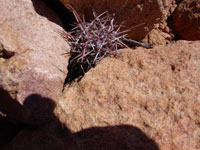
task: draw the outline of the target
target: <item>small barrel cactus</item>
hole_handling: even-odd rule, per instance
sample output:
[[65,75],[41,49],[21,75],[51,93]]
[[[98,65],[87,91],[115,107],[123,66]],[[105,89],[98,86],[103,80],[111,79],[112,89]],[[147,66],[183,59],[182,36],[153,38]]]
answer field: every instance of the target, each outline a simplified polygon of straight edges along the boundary
[[106,56],[110,54],[112,54],[116,55],[117,51],[119,48],[128,47],[123,41],[124,37],[125,39],[126,33],[130,30],[119,31],[123,24],[117,25],[114,20],[115,15],[114,14],[110,15],[107,11],[102,13],[98,16],[94,10],[93,13],[94,19],[89,22],[86,22],[84,16],[82,18],[78,15],[76,11],[72,11],[75,17],[77,22],[73,25],[74,27],[70,33],[71,37],[70,39],[71,47],[70,56],[71,56],[69,61],[68,70],[69,72],[66,81],[67,82],[71,81],[76,78],[80,76],[85,74],[90,68],[95,66],[95,64]]

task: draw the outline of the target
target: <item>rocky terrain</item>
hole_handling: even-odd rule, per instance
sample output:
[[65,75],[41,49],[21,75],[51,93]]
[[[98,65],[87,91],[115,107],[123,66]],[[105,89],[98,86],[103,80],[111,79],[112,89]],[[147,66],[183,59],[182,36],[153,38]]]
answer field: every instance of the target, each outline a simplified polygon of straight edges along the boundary
[[[149,0],[145,1],[135,0],[104,1],[95,0],[91,1],[49,0],[1,0],[0,5],[0,111],[0,149],[9,150],[94,150],[189,150],[200,150],[200,21],[200,0]],[[87,20],[91,19],[91,12],[93,8],[99,13],[106,10],[116,14],[116,22],[126,21],[125,29],[142,23],[146,24],[132,29],[128,36],[135,40],[142,40],[155,46],[151,49],[137,47],[120,49],[117,56],[110,56],[97,63],[96,67],[91,69],[80,79],[65,85],[64,84],[68,72],[67,68],[69,57],[70,45],[63,33],[70,30],[69,25],[73,22],[72,7],[81,15],[84,14]]]

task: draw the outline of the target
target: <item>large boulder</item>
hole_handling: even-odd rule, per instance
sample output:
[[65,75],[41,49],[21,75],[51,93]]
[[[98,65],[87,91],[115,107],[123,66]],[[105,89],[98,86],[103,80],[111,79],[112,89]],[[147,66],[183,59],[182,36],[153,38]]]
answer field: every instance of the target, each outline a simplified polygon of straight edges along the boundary
[[[0,86],[3,91],[7,91],[10,98],[3,97],[1,92],[0,99],[4,98],[4,101],[0,101],[0,105],[5,107],[0,112],[8,117],[15,118],[15,115],[20,118],[16,112],[20,112],[23,116],[27,116],[21,111],[17,110],[19,104],[23,106],[27,97],[33,94],[36,94],[47,97],[55,101],[59,100],[67,71],[67,64],[68,62],[65,55],[62,55],[69,51],[69,46],[60,33],[62,33],[63,29],[55,23],[60,23],[61,23],[56,15],[51,11],[41,2],[40,3],[41,8],[34,9],[34,6],[40,2],[28,0],[24,1],[14,0],[9,1],[5,0],[1,0],[0,3],[0,64]],[[54,20],[55,24],[37,13],[42,8],[51,14],[51,19]],[[15,100],[18,104],[14,105],[11,100]],[[22,118],[17,121],[24,121]],[[5,114],[6,112],[10,112],[9,114]],[[23,118],[27,121],[27,118]]]
[[[150,138],[156,142],[161,150],[167,150],[172,149],[181,150],[186,149],[195,150],[200,149],[199,141],[200,133],[199,127],[200,117],[200,77],[200,55],[199,51],[200,41],[194,42],[180,41],[166,46],[157,46],[153,49],[149,50],[142,48],[137,48],[136,50],[128,49],[121,50],[116,57],[109,57],[99,62],[95,68],[90,70],[79,82],[75,82],[65,88],[63,101],[59,101],[56,111],[62,121],[71,131],[76,133],[81,130],[86,130],[91,127],[99,127],[114,126],[123,124],[127,124],[138,128]],[[86,136],[85,142],[90,143],[92,137]]]
[[173,22],[175,30],[180,39],[191,40],[200,40],[200,5],[200,1],[198,0],[183,0],[177,8],[174,13],[173,18]]

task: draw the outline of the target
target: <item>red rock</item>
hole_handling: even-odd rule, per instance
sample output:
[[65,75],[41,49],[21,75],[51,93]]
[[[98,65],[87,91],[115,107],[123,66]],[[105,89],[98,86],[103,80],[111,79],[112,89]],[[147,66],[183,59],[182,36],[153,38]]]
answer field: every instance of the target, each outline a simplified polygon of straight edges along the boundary
[[143,25],[134,29],[129,33],[129,37],[130,37],[136,40],[142,40],[145,36],[153,27],[153,25],[159,22],[163,19],[164,7],[163,3],[165,3],[161,0],[145,0],[147,1],[133,0],[130,1],[126,0],[121,0],[117,1],[113,0],[106,1],[108,0],[101,1],[97,0],[89,1],[75,0],[77,1],[64,0],[60,0],[68,9],[72,10],[72,6],[82,17],[83,13],[85,15],[87,20],[89,20],[93,17],[92,14],[92,9],[96,9],[97,13],[101,13],[105,11],[109,11],[111,13],[115,13],[116,15],[116,20],[119,24],[120,23],[125,20],[125,24],[126,28],[130,28],[131,27],[136,26],[142,23],[146,23]]
[[[2,123],[1,117],[7,117],[10,122],[20,126],[21,128],[14,138],[3,148],[6,150],[51,150],[102,149],[119,150],[123,149],[132,150],[144,150],[148,149],[155,150],[168,150],[173,149],[180,150],[185,149],[196,150],[200,149],[199,141],[200,137],[199,122],[200,124],[200,78],[200,55],[199,51],[200,41],[193,42],[181,41],[162,46],[157,46],[150,50],[142,48],[120,50],[118,57],[108,57],[98,63],[96,67],[90,70],[79,82],[75,82],[65,88],[63,95],[61,93],[64,80],[67,73],[67,61],[63,53],[69,50],[68,43],[58,34],[64,30],[57,25],[49,21],[44,17],[38,14],[44,15],[50,20],[59,24],[59,19],[50,11],[45,11],[46,7],[40,1],[36,0],[33,7],[32,1],[28,0],[25,1],[14,0],[10,1],[0,1],[0,95],[1,100],[0,103],[0,123]],[[165,43],[170,29],[164,24],[159,24],[152,32],[148,40],[152,40],[156,44],[161,43]],[[149,7],[155,6],[153,13],[158,12],[158,14],[149,14],[151,17],[163,14],[163,10],[159,11],[164,1],[153,1]],[[151,2],[146,1],[143,10],[142,3],[139,3],[139,9],[141,5],[143,15],[148,11],[146,4]],[[0,132],[0,150],[1,148],[2,129],[1,125]],[[166,8],[170,7],[171,0],[166,1]],[[115,7],[110,9],[114,11]],[[149,23],[153,25],[154,21]],[[166,34],[162,34],[163,30]]]
[[[18,0],[4,1],[0,1],[0,72],[0,150],[7,144],[9,145],[7,149],[15,149],[19,148],[32,149],[36,150],[38,147],[41,150],[45,148],[45,143],[48,147],[55,148],[63,147],[58,140],[60,140],[54,133],[54,127],[50,124],[56,124],[56,118],[54,115],[53,111],[55,107],[55,103],[61,96],[63,85],[67,72],[67,65],[68,61],[65,55],[62,55],[69,51],[69,45],[60,34],[64,30],[56,24],[61,24],[61,22],[57,16],[40,1],[34,0],[25,0],[27,1]],[[44,126],[45,122],[50,129],[45,126],[44,131],[37,130],[39,125]],[[37,145],[33,146],[34,142],[31,138],[39,140],[40,147]],[[48,145],[43,140],[41,139],[47,138]],[[50,145],[50,144],[53,140],[54,146]],[[48,137],[52,137],[52,141],[48,139]],[[8,143],[13,140],[13,143],[9,144]],[[23,143],[21,148],[20,142]],[[35,7],[39,5],[41,7]],[[22,138],[21,135],[25,135]]]
[[[14,0],[11,1],[0,1],[0,62],[0,87],[9,92],[8,94],[20,104],[22,105],[28,96],[32,94],[36,94],[50,98],[55,101],[60,97],[63,85],[67,71],[67,58],[62,54],[69,50],[69,44],[64,40],[60,34],[63,30],[61,27],[41,16],[34,10],[33,4],[31,0],[24,1]],[[16,108],[12,107],[13,114],[18,107],[16,104]],[[10,109],[8,101],[7,103],[7,109]],[[41,7],[46,5],[41,3]],[[48,13],[48,9],[46,8],[46,9]]]
[[191,40],[200,40],[200,5],[200,1],[198,0],[183,0],[178,7],[174,13],[173,18],[173,23],[175,28],[175,32],[176,32],[180,39]]
[[[156,29],[152,29],[145,38],[144,41],[145,41],[154,45],[162,45],[169,44],[170,42],[173,38],[174,37],[173,34],[171,34],[169,30],[167,31],[162,30],[164,29],[154,28]],[[166,28],[168,27],[166,26],[165,26]]]
[[[177,7],[176,1],[174,0],[165,0],[163,3],[164,7],[163,12],[164,19],[159,23],[154,25],[154,28],[148,33],[144,39],[144,41],[145,41],[154,45],[161,45],[168,44],[173,40],[174,36],[171,28],[171,24],[169,20],[169,17],[171,17],[171,15],[176,7]],[[170,24],[170,28],[169,26]]]
[[59,101],[56,111],[61,120],[71,131],[76,133],[81,130],[86,130],[92,127],[99,127],[114,126],[124,124],[130,125],[138,128],[151,139],[155,141],[158,145],[160,150],[168,150],[172,149],[181,150],[186,149],[195,150],[200,149],[199,141],[200,137],[199,123],[200,121],[200,85],[200,54],[199,52],[200,42],[194,42],[180,41],[176,43],[163,46],[157,46],[153,49],[149,50],[142,48],[137,48],[136,50],[128,49],[120,50],[118,57],[108,57],[98,63],[96,67],[85,74],[81,81],[73,83],[66,87],[63,100]]

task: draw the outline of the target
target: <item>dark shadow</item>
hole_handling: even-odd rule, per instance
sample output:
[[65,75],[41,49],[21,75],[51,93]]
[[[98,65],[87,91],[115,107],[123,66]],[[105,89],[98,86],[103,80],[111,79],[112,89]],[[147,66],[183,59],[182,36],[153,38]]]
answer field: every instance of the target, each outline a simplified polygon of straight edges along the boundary
[[2,149],[3,145],[5,145],[12,140],[23,127],[24,122],[22,121],[26,121],[28,112],[24,107],[11,97],[9,93],[7,91],[0,87],[0,149]]
[[176,41],[181,40],[177,33],[175,31],[174,23],[173,18],[175,10],[167,19],[166,22],[167,20],[167,25],[170,27],[171,31],[174,36],[172,40],[172,41]]
[[176,10],[178,7],[178,5],[184,0],[175,0],[175,2],[177,5],[177,6],[171,15],[169,16],[168,17],[166,21],[168,26],[170,27],[171,31],[172,32],[174,36],[172,40],[172,41],[176,41],[181,40],[181,39],[177,33],[176,32],[174,24],[174,19],[173,21],[174,14]]
[[95,127],[86,129],[79,132],[73,133],[58,120],[54,113],[55,106],[56,106],[54,101],[36,94],[33,94],[26,98],[23,108],[24,107],[30,111],[29,119],[26,124],[21,127],[20,130],[15,137],[13,137],[12,141],[5,145],[4,150],[66,150],[68,149],[73,150],[133,150],[158,150],[157,144],[151,139],[146,136],[139,128],[128,125],[123,125],[103,127]]
[[132,125],[118,125],[118,126],[98,127],[89,128],[79,132],[75,133],[76,140],[77,138],[79,142],[79,146],[77,148],[77,149],[86,150],[158,150],[158,147],[156,143],[145,135],[139,128],[131,126]]
[[32,95],[27,97],[25,101],[24,102],[24,107],[26,107],[30,112],[30,120],[31,124],[36,125],[41,125],[46,123],[51,120],[55,118],[55,115],[54,117],[53,113],[55,106],[55,102],[52,100],[41,96],[36,94],[34,94]]
[[73,61],[74,57],[78,56],[77,55],[74,55],[70,56],[68,63],[67,71],[68,70],[67,76],[64,83],[64,87],[67,84],[71,84],[72,82],[76,80],[79,81],[81,80],[85,73],[87,73],[90,69],[95,67],[95,64],[91,64],[91,66],[89,66],[87,61],[86,61],[81,64],[80,62],[78,63],[75,61]]
[[35,10],[38,14],[47,18],[51,21],[63,27],[66,31],[70,31],[71,27],[72,29],[71,25],[75,20],[73,13],[72,13],[58,0],[32,0],[33,5]]
[[74,144],[71,132],[61,123],[60,122],[54,114],[55,104],[55,102],[49,98],[43,97],[37,94],[34,94],[29,96],[24,100],[23,107],[28,110],[30,111],[29,116],[25,124],[15,124],[18,126],[22,125],[19,132],[17,134],[12,140],[11,142],[5,144],[4,147],[5,150],[65,150],[67,146],[68,147],[71,147],[72,144]]

